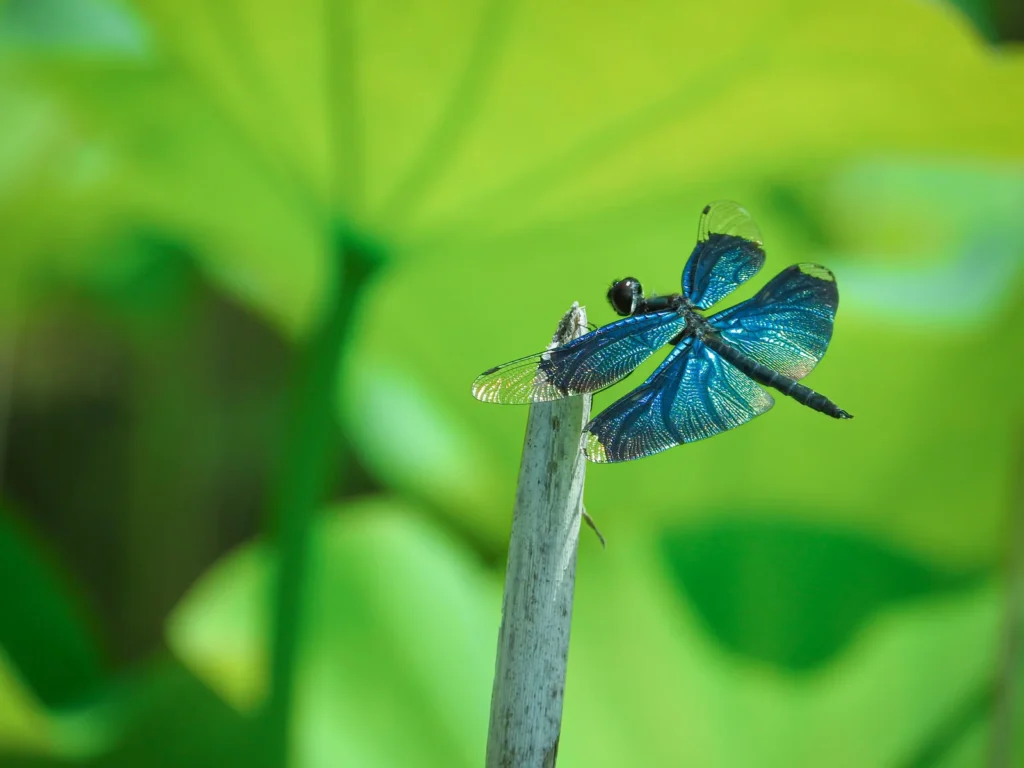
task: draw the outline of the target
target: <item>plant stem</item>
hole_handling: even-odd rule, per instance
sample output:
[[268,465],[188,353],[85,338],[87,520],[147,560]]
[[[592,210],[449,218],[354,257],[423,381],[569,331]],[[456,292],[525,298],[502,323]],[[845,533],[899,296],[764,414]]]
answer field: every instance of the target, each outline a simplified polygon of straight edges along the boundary
[[993,701],[994,707],[990,746],[990,765],[994,768],[1008,768],[1014,764],[1015,747],[1019,746],[1018,719],[1020,712],[1020,690],[1022,639],[1024,628],[1024,430],[1017,441],[1017,468],[1010,506],[1008,552],[1006,566],[1006,604],[1003,636]]
[[[552,768],[556,762],[561,722],[586,462],[580,450],[580,435],[589,418],[591,398],[587,395],[531,405],[527,427],[511,532],[491,706],[486,762],[487,768]],[[587,332],[586,312],[575,304],[562,319],[551,347],[566,343]]]
[[314,515],[325,500],[330,480],[343,464],[334,406],[340,367],[356,300],[375,263],[370,252],[343,234],[339,236],[340,249],[333,262],[334,274],[322,316],[301,355],[292,391],[281,472],[271,511],[271,524],[277,536],[278,565],[273,597],[274,614],[271,643],[271,688],[267,710],[270,744],[268,764],[278,768],[289,765],[291,719],[296,673],[296,662],[303,621],[303,607],[310,543],[310,530]]

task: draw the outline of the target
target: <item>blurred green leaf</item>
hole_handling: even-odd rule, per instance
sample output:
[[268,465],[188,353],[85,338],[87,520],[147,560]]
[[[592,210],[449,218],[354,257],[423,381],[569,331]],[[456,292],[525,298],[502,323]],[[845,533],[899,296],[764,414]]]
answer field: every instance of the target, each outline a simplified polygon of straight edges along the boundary
[[416,379],[397,375],[390,363],[365,360],[353,372],[348,386],[339,390],[339,406],[346,432],[357,447],[361,462],[372,470],[388,487],[404,491],[429,503],[433,508],[453,511],[464,518],[471,518],[490,505],[488,495],[495,482],[491,465],[481,459],[486,454],[471,428],[454,413],[447,412],[428,396]]
[[[698,765],[716,768],[754,765],[765,768],[826,765],[841,768],[896,765],[918,751],[990,680],[999,645],[1001,589],[989,580],[957,591],[935,592],[922,599],[891,603],[886,610],[872,615],[846,647],[827,664],[801,675],[780,674],[775,665],[737,656],[708,634],[703,617],[688,603],[680,604],[677,583],[667,574],[658,535],[632,531],[611,537],[606,552],[582,539],[559,765]],[[813,626],[791,625],[789,635],[813,630]],[[746,603],[753,614],[762,609],[755,602]]]
[[[897,601],[867,617],[860,631],[828,666],[799,676],[779,675],[738,662],[707,637],[701,617],[679,606],[677,586],[665,571],[656,538],[620,535],[605,553],[583,540],[560,761],[568,765],[697,763],[705,766],[888,765],[915,751],[991,673],[1000,597],[989,585],[929,593],[926,600]],[[499,600],[497,586],[453,546],[391,501],[354,504],[321,521],[315,536],[315,577],[306,614],[309,622],[299,679],[296,743],[297,765],[474,765],[482,752]],[[258,703],[266,678],[265,654],[267,551],[260,546],[246,548],[211,572],[181,606],[167,630],[171,647],[203,680],[246,709]],[[872,732],[872,739],[850,751],[849,728]],[[390,738],[396,721],[404,724],[401,744]],[[734,738],[737,717],[744,722],[744,740]],[[803,623],[786,628],[792,636],[809,630]]]
[[148,42],[138,18],[132,14],[127,6],[117,0],[7,0],[0,4],[0,46],[10,46],[25,52],[39,52],[83,55],[108,55],[112,54],[139,57],[146,51]]
[[958,332],[975,331],[1004,318],[1019,293],[1020,279],[1024,272],[1024,222],[1018,213],[1024,205],[1024,175],[1018,167],[978,162],[925,163],[911,159],[877,158],[852,165],[830,181],[822,212],[841,247],[819,257],[833,266],[844,287],[844,306],[859,315],[884,315],[892,325],[898,323],[915,328]]
[[[548,7],[465,0],[455,5],[314,3],[297,13],[283,13],[275,3],[140,0],[134,5],[157,54],[145,63],[102,61],[70,68],[36,62],[22,74],[58,104],[86,143],[108,151],[111,164],[105,223],[132,214],[189,235],[224,284],[294,331],[313,313],[335,220],[382,242],[399,259],[442,253],[461,261],[467,251],[452,246],[472,241],[477,259],[510,232],[596,222],[637,201],[680,193],[666,227],[715,196],[742,197],[753,179],[825,169],[859,151],[978,152],[1005,158],[1019,147],[1020,125],[1008,95],[1021,92],[1021,57],[1010,55],[998,63],[956,17],[941,8],[880,0],[843,7],[806,1],[752,6],[744,0],[713,8],[700,4],[648,3],[624,15],[618,6]],[[520,264],[525,270],[566,254],[552,237]],[[625,250],[639,222],[621,221],[606,247]],[[728,17],[730,34],[692,37],[691,29],[709,29]],[[675,236],[661,253],[686,252]]]
[[198,768],[221,768],[228,765],[243,768],[276,768],[268,760],[266,730],[257,719],[243,717],[224,703],[199,680],[175,663],[157,662],[146,667],[134,680],[124,725],[124,733],[112,750],[84,763],[92,768],[137,768],[142,765],[157,768],[178,768],[183,765]]
[[[39,190],[33,205],[14,229],[13,253],[26,261],[26,273],[48,277],[46,268],[76,254],[85,268],[104,269],[113,258],[109,242],[138,236],[139,231],[161,234],[194,254],[209,276],[243,302],[262,311],[266,318],[293,336],[305,330],[320,307],[327,278],[328,259],[336,256],[335,225],[270,163],[235,135],[223,116],[186,84],[175,70],[154,65],[97,63],[74,65],[33,64],[33,78],[55,83],[42,90],[29,90],[26,98],[45,99],[51,109],[60,110],[55,121],[70,143],[62,164],[90,161],[89,180],[65,192],[56,182]],[[44,175],[31,167],[24,169],[25,184],[39,185]],[[117,112],[129,103],[134,104],[130,119]],[[53,222],[69,219],[67,228],[54,229]],[[48,254],[41,263],[32,262],[31,255]],[[79,223],[82,207],[92,215]],[[39,277],[30,286],[39,291]]]
[[864,157],[841,168],[826,180],[818,202],[822,216],[833,238],[830,250],[840,247],[865,254],[861,260],[872,258],[881,266],[895,259],[901,264],[924,266],[940,259],[946,249],[958,250],[979,238],[989,237],[1018,249],[1024,245],[1024,223],[1017,214],[1024,199],[1024,169],[1017,164],[1002,162],[979,154],[975,156],[923,159],[912,156],[878,155]]
[[10,663],[4,650],[0,646],[0,743],[3,751],[15,751],[21,754],[46,753],[51,746],[50,729],[44,708],[33,694],[21,681]]
[[170,647],[194,672],[235,708],[253,714],[264,701],[269,687],[269,634],[270,626],[267,601],[270,589],[268,554],[265,547],[246,547],[226,558],[207,576],[195,585],[169,619],[167,633]]
[[761,509],[757,518],[737,519],[723,514],[701,527],[669,529],[660,538],[661,553],[683,599],[689,601],[719,643],[743,657],[766,662],[786,671],[805,672],[818,668],[842,651],[877,613],[905,601],[925,598],[978,585],[984,572],[946,572],[893,547],[852,531],[834,530],[798,523]]
[[[268,759],[264,727],[259,720],[241,716],[180,665],[159,659],[140,667],[117,691],[117,706],[108,713],[116,724],[115,737],[107,740],[100,749],[62,751],[53,757],[11,748],[9,742],[0,753],[0,766],[7,768],[55,768],[59,766],[78,765],[90,768],[179,768],[183,766],[207,767],[276,768]],[[79,736],[102,734],[103,725],[94,719],[77,724],[64,724],[63,731],[79,730]]]
[[[126,61],[110,55],[73,63],[37,55],[6,62],[13,81],[33,99],[60,109],[46,122],[74,136],[73,160],[89,155],[103,159],[104,178],[89,191],[90,227],[52,227],[53,221],[78,220],[73,207],[59,205],[65,192],[57,185],[39,191],[49,210],[47,229],[33,226],[39,215],[24,215],[12,251],[37,273],[67,241],[101,259],[95,243],[117,238],[128,223],[170,233],[200,255],[211,276],[293,335],[305,331],[321,300],[327,261],[337,256],[333,239],[339,222],[362,238],[395,241],[392,229],[369,222],[367,200],[390,195],[442,119],[451,85],[487,46],[473,41],[482,13],[478,0],[469,0],[439,15],[433,5],[363,5],[352,15],[345,3],[312,4],[295,14],[268,2],[189,3],[142,0],[134,4],[157,53],[142,61]],[[34,139],[31,154],[45,154],[47,135]],[[450,41],[440,46],[431,30],[443,33]],[[364,88],[375,94],[372,104],[363,102]]]
[[0,129],[0,228],[4,233],[4,280],[0,288],[0,321],[6,325],[23,313],[31,310],[54,278],[79,277],[90,269],[97,253],[86,246],[111,237],[109,185],[112,158],[102,142],[85,140],[80,127],[69,122],[69,108],[30,82],[7,61],[0,50]]
[[80,704],[95,694],[103,676],[98,650],[80,606],[76,605],[62,579],[42,553],[40,544],[27,534],[6,510],[0,510],[0,583],[6,585],[0,593],[0,646],[43,703],[50,707],[62,707]]
[[995,17],[994,10],[999,0],[947,0],[947,2],[965,16],[983,38],[990,42],[996,42],[999,38]]
[[[413,510],[393,501],[381,500],[348,504],[318,522],[314,530],[313,552],[296,689],[293,755],[302,766],[363,765],[457,766],[477,764],[484,749],[499,596],[497,584],[466,553],[418,519]],[[212,687],[241,708],[251,708],[265,696],[267,676],[266,637],[268,626],[266,599],[272,557],[262,545],[243,550],[213,570],[182,603],[168,625],[168,640],[174,652]],[[402,739],[394,739],[395,723],[401,723]]]

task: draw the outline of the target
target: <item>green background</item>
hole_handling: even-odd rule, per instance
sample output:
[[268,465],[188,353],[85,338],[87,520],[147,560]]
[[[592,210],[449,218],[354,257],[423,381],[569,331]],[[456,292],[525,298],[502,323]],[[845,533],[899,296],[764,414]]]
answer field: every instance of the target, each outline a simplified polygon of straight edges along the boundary
[[[12,768],[190,766],[472,766],[482,764],[505,554],[526,411],[477,403],[468,388],[480,370],[540,349],[574,299],[597,325],[614,319],[603,297],[611,280],[633,274],[652,292],[674,292],[704,203],[738,199],[759,221],[769,259],[764,272],[729,299],[744,299],[790,263],[815,260],[834,269],[842,298],[830,352],[807,382],[857,416],[851,423],[826,419],[788,400],[748,426],[635,463],[588,467],[585,501],[609,547],[583,530],[559,766],[1023,766],[1024,409],[1020,379],[1024,330],[1024,14],[1012,0],[814,2],[810,0],[606,3],[503,0],[270,2],[266,0],[0,0],[0,766]],[[594,398],[598,410],[631,388],[628,382]]]

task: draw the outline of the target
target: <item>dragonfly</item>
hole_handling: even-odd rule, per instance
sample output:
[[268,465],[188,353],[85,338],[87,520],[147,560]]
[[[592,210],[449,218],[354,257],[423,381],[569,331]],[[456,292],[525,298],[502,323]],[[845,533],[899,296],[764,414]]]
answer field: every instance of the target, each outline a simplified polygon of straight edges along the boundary
[[747,422],[774,407],[771,388],[816,411],[840,420],[853,417],[825,396],[800,383],[821,360],[831,340],[839,296],[835,278],[828,268],[812,263],[793,264],[777,275],[750,299],[708,316],[704,313],[760,271],[766,258],[760,231],[746,208],[727,200],[705,205],[699,220],[697,243],[682,271],[682,294],[645,296],[641,283],[632,277],[614,281],[606,295],[614,311],[624,319],[602,326],[564,345],[493,367],[476,377],[471,390],[480,401],[510,404],[536,403],[598,391],[619,382],[664,345],[672,348],[665,360],[641,385],[610,405],[585,426],[581,440],[586,457],[593,462],[621,462],[649,456],[679,445],[708,438]]

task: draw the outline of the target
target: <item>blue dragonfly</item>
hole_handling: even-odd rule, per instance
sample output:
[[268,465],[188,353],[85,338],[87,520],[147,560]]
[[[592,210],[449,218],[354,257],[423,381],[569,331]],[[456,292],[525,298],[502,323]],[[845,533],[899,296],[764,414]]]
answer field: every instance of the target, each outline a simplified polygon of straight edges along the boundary
[[645,382],[598,414],[584,429],[582,444],[587,458],[596,462],[619,462],[645,457],[675,446],[707,438],[740,425],[769,410],[775,403],[766,386],[831,417],[849,420],[852,416],[821,394],[799,383],[823,357],[831,338],[839,296],[833,272],[820,265],[804,263],[785,268],[750,299],[712,315],[702,314],[760,271],[765,259],[760,231],[748,212],[736,203],[723,201],[706,205],[699,220],[698,241],[682,272],[682,294],[646,297],[639,281],[631,277],[613,282],[607,297],[613,308],[624,319],[599,328],[560,347],[515,360],[485,371],[473,382],[473,395],[482,401],[515,404],[547,401],[601,390],[624,378],[661,346],[672,345],[672,352]]

